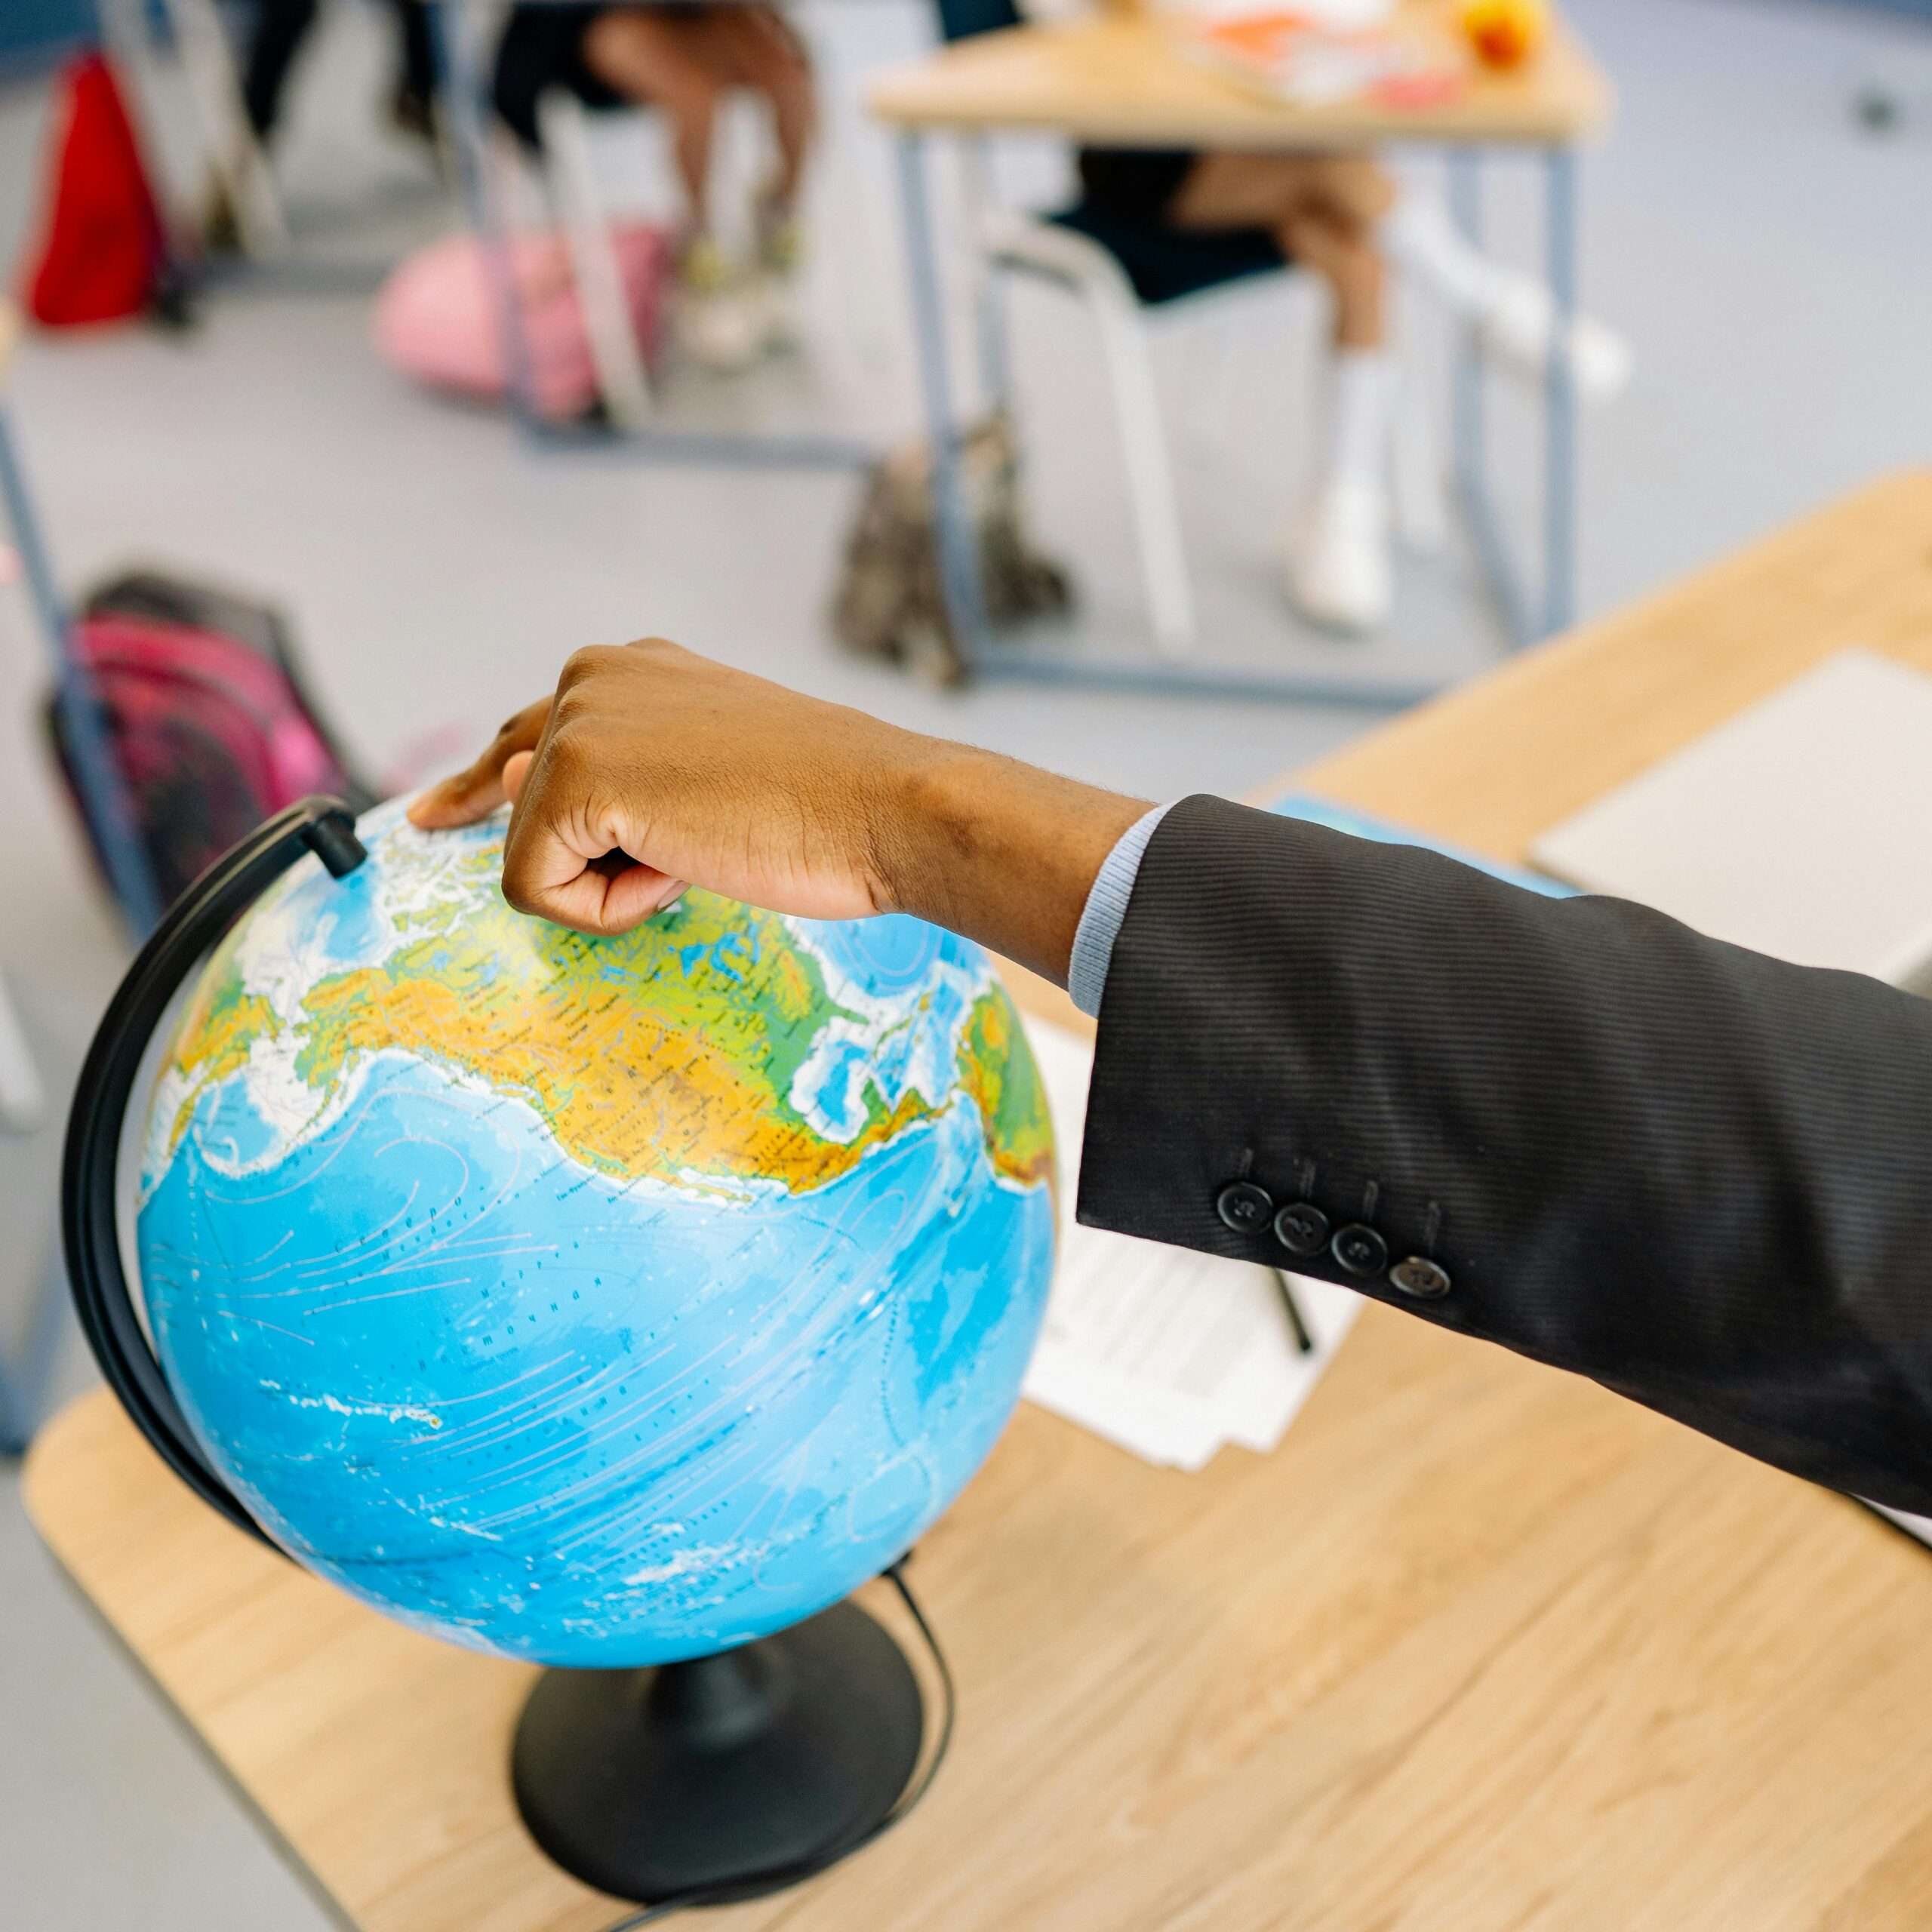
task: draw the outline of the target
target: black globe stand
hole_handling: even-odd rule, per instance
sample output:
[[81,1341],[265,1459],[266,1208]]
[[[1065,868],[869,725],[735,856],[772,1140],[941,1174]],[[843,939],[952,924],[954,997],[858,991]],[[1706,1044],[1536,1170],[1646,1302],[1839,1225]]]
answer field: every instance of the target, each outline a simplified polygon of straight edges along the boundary
[[823,1868],[874,1835],[893,1816],[918,1763],[924,1709],[918,1682],[897,1641],[868,1614],[848,1601],[777,1635],[715,1656],[650,1669],[614,1671],[552,1669],[540,1678],[518,1724],[512,1752],[512,1788],[525,1822],[540,1847],[562,1868],[600,1890],[643,1903],[727,1903],[777,1890]]

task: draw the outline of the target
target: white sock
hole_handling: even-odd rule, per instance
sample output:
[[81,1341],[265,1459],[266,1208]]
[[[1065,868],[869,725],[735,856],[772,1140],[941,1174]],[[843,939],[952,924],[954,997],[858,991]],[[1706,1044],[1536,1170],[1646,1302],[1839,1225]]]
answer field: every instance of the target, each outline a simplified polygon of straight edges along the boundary
[[1329,481],[1363,485],[1379,491],[1383,486],[1386,463],[1394,383],[1391,358],[1383,349],[1342,349],[1334,350],[1331,367]]
[[1483,313],[1497,300],[1503,274],[1456,228],[1438,201],[1406,194],[1379,228],[1380,238],[1394,260],[1430,288],[1455,313],[1465,317]]

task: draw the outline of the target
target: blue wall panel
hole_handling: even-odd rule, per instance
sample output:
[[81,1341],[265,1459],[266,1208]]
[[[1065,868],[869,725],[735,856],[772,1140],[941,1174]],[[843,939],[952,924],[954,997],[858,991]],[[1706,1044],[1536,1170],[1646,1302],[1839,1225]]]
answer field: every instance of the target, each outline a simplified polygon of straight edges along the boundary
[[14,66],[38,55],[48,54],[93,36],[95,29],[91,0],[0,0],[0,66]]

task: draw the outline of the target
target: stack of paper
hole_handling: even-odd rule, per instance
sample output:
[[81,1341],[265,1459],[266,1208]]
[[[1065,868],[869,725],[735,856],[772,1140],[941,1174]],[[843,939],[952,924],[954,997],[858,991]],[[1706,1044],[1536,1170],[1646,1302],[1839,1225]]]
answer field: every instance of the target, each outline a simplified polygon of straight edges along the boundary
[[1198,1470],[1228,1442],[1263,1454],[1275,1447],[1353,1322],[1360,1299],[1342,1287],[1295,1275],[1287,1279],[1315,1349],[1301,1353],[1274,1271],[1078,1226],[1075,1211],[1092,1049],[1064,1029],[1029,1019],[1026,1029],[1051,1106],[1060,1164],[1060,1246],[1044,1332],[1025,1385],[1026,1396],[1152,1462]]
[[1454,96],[1466,82],[1470,62],[1466,48],[1435,14],[1398,13],[1390,0],[1171,0],[1161,13],[1182,53],[1253,93],[1306,106],[1358,98],[1395,109],[1426,107]]

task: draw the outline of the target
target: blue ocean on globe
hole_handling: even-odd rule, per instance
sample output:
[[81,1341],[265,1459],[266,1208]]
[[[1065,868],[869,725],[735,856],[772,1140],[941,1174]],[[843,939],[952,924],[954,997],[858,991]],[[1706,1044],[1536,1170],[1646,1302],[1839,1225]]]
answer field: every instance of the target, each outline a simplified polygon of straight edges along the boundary
[[700,1655],[774,1632],[835,1602],[903,1553],[946,1509],[990,1451],[1013,1409],[1042,1318],[1054,1252],[1053,1144],[1043,1093],[1014,1011],[983,952],[949,933],[900,917],[838,924],[780,917],[695,891],[630,935],[592,940],[514,912],[500,897],[501,817],[460,833],[420,833],[392,806],[364,818],[368,862],[340,881],[306,859],[269,890],[208,960],[168,1041],[144,1119],[137,1238],[142,1291],[162,1368],[210,1460],[273,1537],[307,1567],[407,1624],[469,1647],[555,1665],[624,1666]]

